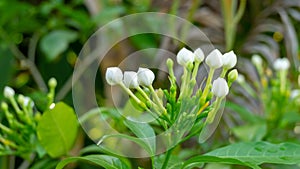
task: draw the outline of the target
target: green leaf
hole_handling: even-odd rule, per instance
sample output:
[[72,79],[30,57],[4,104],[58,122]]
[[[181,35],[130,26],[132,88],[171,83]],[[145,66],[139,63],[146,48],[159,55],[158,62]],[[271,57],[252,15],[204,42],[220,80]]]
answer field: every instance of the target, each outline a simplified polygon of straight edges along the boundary
[[78,129],[78,124],[76,116],[72,108],[65,104],[61,102],[56,104],[54,108],[45,112],[42,116],[38,124],[37,131],[38,138],[41,144],[47,152],[51,157],[58,157],[67,154],[72,147],[76,138]]
[[265,163],[284,164],[300,164],[300,145],[292,143],[286,143],[274,144],[266,142],[241,142],[243,143],[238,143],[214,150],[204,155],[210,156],[214,156],[223,159],[233,159],[238,160],[242,162],[251,164],[258,165]]
[[107,169],[129,169],[130,167],[128,166],[123,162],[119,159],[115,157],[104,155],[87,155],[89,156],[81,157],[73,157],[67,158],[61,161],[56,167],[56,169],[61,169],[68,164],[74,162],[79,161],[83,161],[95,164],[96,165],[103,167]]
[[156,154],[155,153],[156,147],[156,139],[155,134],[153,129],[148,123],[144,123],[136,122],[129,120],[125,120],[124,123],[137,137],[141,138],[141,140],[145,142],[145,143],[151,150],[152,155]]
[[[97,143],[100,144],[106,139],[111,138],[121,138],[126,139],[132,141],[142,147],[145,151],[149,153],[149,155],[150,155],[154,154],[152,152],[151,146],[150,148],[146,142],[145,144],[145,141],[139,138],[133,137],[128,135],[122,134],[109,134],[111,135],[106,135],[102,137],[100,141]],[[103,147],[101,148],[105,149],[107,151],[109,150]]]
[[63,52],[68,48],[69,43],[73,42],[77,38],[77,34],[75,31],[67,30],[54,30],[42,38],[40,46],[42,51],[46,56],[49,61],[53,61],[55,59]]
[[250,167],[257,169],[261,168],[259,167],[254,165],[248,164],[236,159],[232,158],[222,158],[214,156],[203,155],[199,155],[187,160],[183,165],[182,168],[187,169],[199,166],[203,166],[203,163],[216,163],[227,164],[231,164],[242,165]]

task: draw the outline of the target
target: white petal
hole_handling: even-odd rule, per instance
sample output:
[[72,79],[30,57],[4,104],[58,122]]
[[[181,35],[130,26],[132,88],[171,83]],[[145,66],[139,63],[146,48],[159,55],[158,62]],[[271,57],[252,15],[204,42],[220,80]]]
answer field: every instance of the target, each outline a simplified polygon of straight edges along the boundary
[[220,51],[217,49],[214,50],[207,56],[205,61],[208,66],[212,69],[216,69],[221,67],[223,64],[221,59],[222,55]]
[[129,88],[137,88],[139,86],[137,78],[137,73],[133,71],[125,71],[124,73],[124,77],[123,81],[126,87]]
[[236,65],[237,61],[237,58],[234,52],[233,51],[229,51],[231,52],[225,53],[224,56],[223,54],[221,58],[222,58],[223,67],[228,68],[226,69],[230,69],[232,68]]
[[254,65],[262,65],[263,61],[261,57],[260,56],[255,54],[255,55],[252,56],[251,60]]
[[189,50],[185,48],[183,48],[178,52],[177,57],[177,61],[180,65],[185,66],[189,65],[188,64],[188,63],[192,63],[194,60],[194,53]]
[[153,81],[154,81],[155,77],[154,73],[149,69],[145,68],[139,68],[138,73],[137,71],[138,81],[139,85],[148,86],[152,85]]
[[195,59],[196,61],[201,62],[204,60],[204,54],[202,50],[200,49],[202,48],[198,48],[194,51]]
[[229,91],[228,85],[225,79],[221,78],[217,78],[219,79],[214,80],[212,88],[212,93],[217,97],[223,97],[227,95]]
[[111,85],[115,85],[121,82],[122,82],[123,76],[122,71],[117,67],[109,67],[108,69],[107,67],[106,76],[106,81]]
[[10,87],[9,86],[5,86],[4,89],[4,95],[7,99],[8,98],[14,97],[15,93],[15,91]]
[[275,60],[274,65],[274,69],[277,70],[286,70],[290,67],[290,63],[288,59],[286,58],[279,58]]

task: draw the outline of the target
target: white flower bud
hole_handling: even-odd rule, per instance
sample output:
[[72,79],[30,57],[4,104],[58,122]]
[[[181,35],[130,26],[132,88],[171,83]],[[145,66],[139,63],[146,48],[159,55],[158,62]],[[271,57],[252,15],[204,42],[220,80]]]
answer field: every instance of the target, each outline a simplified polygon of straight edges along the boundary
[[108,69],[107,67],[106,76],[106,81],[109,83],[107,84],[114,85],[118,84],[122,82],[123,76],[122,71],[117,67],[109,67]]
[[288,59],[286,58],[279,58],[275,60],[274,65],[274,69],[277,70],[286,70],[290,67],[290,63]]
[[24,97],[21,93],[20,95],[19,93],[17,101],[19,102],[19,104],[23,105],[24,103]]
[[251,60],[254,65],[262,65],[263,61],[261,57],[258,55],[256,54],[252,56]]
[[227,95],[229,91],[229,88],[227,83],[225,79],[221,78],[217,78],[219,79],[214,80],[212,87],[212,92],[214,96],[219,97],[223,97]]
[[137,71],[137,76],[139,85],[148,86],[152,85],[153,81],[154,81],[155,77],[154,73],[149,69],[145,68],[139,68],[138,73]]
[[228,75],[228,81],[230,82],[234,82],[236,79],[237,81],[238,75],[239,77],[237,69],[234,69],[230,71]]
[[5,86],[4,89],[4,95],[6,98],[10,98],[14,97],[15,93],[15,91],[10,87],[9,86]]
[[6,102],[2,102],[1,104],[1,108],[5,111],[9,110],[8,109],[8,104]]
[[125,71],[124,73],[124,77],[123,81],[125,86],[128,88],[137,88],[139,86],[138,81],[137,73],[133,71]]
[[52,77],[52,78],[49,79],[48,84],[50,88],[55,88],[57,85],[57,80],[56,79]]
[[31,99],[29,97],[25,96],[24,96],[20,94],[18,97],[18,101],[20,105],[24,105],[26,107],[30,104],[28,103],[32,103],[30,105],[32,108],[34,105],[34,103],[29,101],[31,101]]
[[221,67],[223,64],[221,59],[222,55],[220,51],[217,49],[214,50],[207,56],[205,61],[208,66],[212,69],[216,69]]
[[221,57],[223,65],[224,68],[229,69],[233,68],[236,64],[237,62],[237,58],[236,54],[232,51],[231,51],[227,53],[226,53]]
[[34,105],[34,103],[31,99],[31,98],[25,96],[24,99],[24,105],[27,107],[29,104],[30,102],[30,107],[33,107]]
[[291,99],[294,99],[300,96],[300,89],[296,89],[291,91],[291,96],[290,94]]
[[195,57],[194,53],[189,50],[185,48],[183,48],[178,52],[177,57],[177,62],[181,65],[186,67],[188,64],[189,63],[193,63],[195,58],[193,57]]
[[237,78],[237,82],[241,84],[245,82],[245,78],[244,75],[240,74],[239,74]]
[[194,51],[195,59],[196,61],[201,62],[204,60],[204,54],[202,50],[200,49],[202,48],[198,48]]

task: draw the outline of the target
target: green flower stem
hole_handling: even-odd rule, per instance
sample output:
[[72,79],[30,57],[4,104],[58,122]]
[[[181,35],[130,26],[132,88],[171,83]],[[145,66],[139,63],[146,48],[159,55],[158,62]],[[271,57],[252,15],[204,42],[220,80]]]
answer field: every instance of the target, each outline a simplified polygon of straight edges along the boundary
[[166,155],[164,161],[164,162],[161,169],[166,169],[168,165],[168,163],[170,159],[172,152],[174,148],[169,149],[166,153]]
[[[192,72],[190,86],[189,84],[189,89],[190,89],[188,93],[187,92],[187,96],[190,96],[192,93],[196,83],[196,79],[199,67],[201,63],[201,62],[196,61]],[[201,90],[200,88],[197,90]]]
[[212,79],[214,74],[215,69],[210,69],[207,81],[206,80],[206,85],[204,90],[203,93],[202,98],[201,96],[200,102],[203,103],[201,102],[205,103],[207,97],[211,84]]
[[184,71],[182,76],[181,79],[182,82],[181,83],[180,93],[179,95],[179,99],[180,101],[183,96],[184,92],[184,91],[186,87],[187,79],[188,75],[188,71],[187,68],[184,67]]
[[140,86],[139,86],[136,88],[139,93],[141,93],[141,94],[147,101],[151,103],[152,106],[157,106],[148,96]]
[[14,132],[9,128],[5,126],[1,123],[0,124],[0,128],[4,133],[11,134]]
[[119,84],[124,91],[131,97],[134,99],[137,104],[141,105],[142,103],[132,92],[131,90],[124,85],[124,83],[119,83]]
[[153,95],[155,101],[158,105],[158,106],[161,110],[163,114],[166,114],[166,110],[162,104],[162,103],[159,98],[154,89],[152,85],[148,86],[148,87]]
[[218,112],[218,111],[220,107],[222,99],[223,100],[222,96],[221,98],[219,97],[217,97],[215,102],[215,106],[214,104],[212,111],[208,113],[207,119],[206,119],[205,123],[207,124],[211,124],[213,121],[215,117],[217,112]]
[[224,78],[228,70],[228,69],[223,67],[222,72],[220,76],[222,78]]
[[[21,106],[22,106],[22,110],[24,111],[24,115],[25,115],[24,119],[26,122],[26,123],[31,125],[32,124],[32,120],[31,117],[32,117],[28,109],[30,109],[23,104]],[[30,101],[29,104],[28,106],[30,106]]]
[[233,46],[235,40],[236,32],[237,25],[244,13],[246,5],[246,0],[241,0],[238,9],[236,13],[235,10],[237,2],[236,0],[222,0],[222,10],[224,18],[225,28],[225,34],[226,46],[226,50],[229,51]]
[[17,115],[21,116],[22,114],[22,112],[19,107],[15,99],[13,98],[15,97],[10,97],[9,100],[11,103],[13,107],[17,114]]
[[192,73],[192,78],[190,79],[195,80],[196,80],[196,78],[200,64],[202,63],[197,61],[196,60]]
[[[155,117],[155,114],[149,109],[148,109],[146,105],[142,102],[133,94],[131,90],[126,87],[123,83],[118,84],[124,89],[122,90],[125,90],[128,95],[133,98],[135,102],[141,106],[141,107],[145,109],[154,117]],[[163,123],[157,118],[158,123],[164,127],[165,129],[167,128],[166,124]],[[153,87],[151,86],[153,90],[154,91]],[[156,97],[158,98],[157,94]],[[154,93],[156,94],[155,91]],[[166,113],[166,110],[165,111]]]
[[284,93],[286,89],[286,79],[287,71],[283,70],[279,72],[280,84],[280,93],[283,94],[284,94]]
[[55,88],[51,87],[50,88],[48,95],[47,94],[48,100],[48,109],[50,106],[54,101],[55,92]]

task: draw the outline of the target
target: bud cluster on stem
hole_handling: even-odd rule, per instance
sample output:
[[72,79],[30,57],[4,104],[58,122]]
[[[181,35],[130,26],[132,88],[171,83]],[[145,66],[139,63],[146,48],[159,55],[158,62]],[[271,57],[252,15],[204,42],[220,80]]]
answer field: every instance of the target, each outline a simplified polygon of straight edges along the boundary
[[[174,120],[174,118],[180,109],[178,108],[183,100],[187,100],[195,97],[198,98],[199,110],[195,111],[197,116],[208,107],[213,106],[211,110],[213,110],[209,117],[209,124],[213,121],[215,114],[219,110],[220,103],[210,105],[210,101],[214,95],[218,102],[222,101],[229,92],[229,88],[234,81],[238,78],[238,72],[235,68],[228,73],[228,83],[225,79],[226,73],[236,65],[237,61],[237,57],[233,51],[223,54],[217,49],[216,49],[209,53],[206,58],[204,53],[201,48],[198,48],[193,52],[183,47],[177,54],[176,59],[179,65],[183,66],[183,72],[181,79],[180,93],[177,96],[176,78],[173,71],[173,61],[169,58],[166,63],[169,70],[169,78],[171,86],[169,91],[159,89],[157,93],[152,85],[155,78],[154,72],[147,68],[139,68],[137,72],[131,71],[126,71],[123,73],[119,67],[111,67],[107,68],[105,77],[109,85],[118,85],[141,107],[145,110],[160,117],[163,122],[167,126],[171,125],[170,122]],[[210,69],[204,90],[200,88],[194,93],[194,89],[199,68],[203,60]],[[213,81],[213,78],[215,70],[222,67],[223,67],[222,73],[220,77]],[[140,98],[135,95],[136,90],[143,98],[146,102],[142,102]],[[145,91],[145,90],[150,91],[150,93]]]

